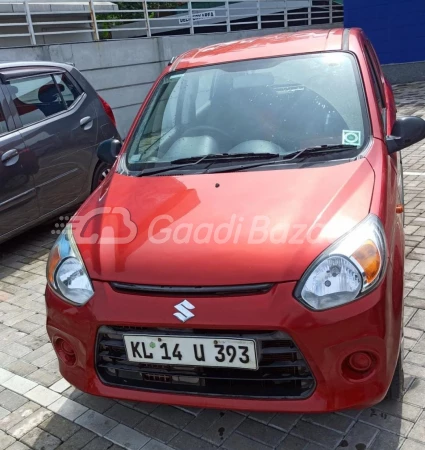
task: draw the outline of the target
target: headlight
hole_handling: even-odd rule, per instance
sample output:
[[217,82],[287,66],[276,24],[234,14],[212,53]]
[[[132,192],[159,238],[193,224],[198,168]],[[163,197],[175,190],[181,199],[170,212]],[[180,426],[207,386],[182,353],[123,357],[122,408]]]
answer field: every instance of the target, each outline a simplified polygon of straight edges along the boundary
[[317,258],[303,276],[295,289],[295,297],[315,310],[324,310],[345,304],[355,300],[371,290],[380,281],[385,270],[387,256],[385,234],[381,223],[377,216],[371,214],[353,229],[333,244]]
[[92,297],[94,293],[92,285],[77,247],[72,234],[72,229],[69,224],[58,238],[50,252],[47,265],[47,281],[51,288],[61,297],[65,300],[77,305],[83,305]]

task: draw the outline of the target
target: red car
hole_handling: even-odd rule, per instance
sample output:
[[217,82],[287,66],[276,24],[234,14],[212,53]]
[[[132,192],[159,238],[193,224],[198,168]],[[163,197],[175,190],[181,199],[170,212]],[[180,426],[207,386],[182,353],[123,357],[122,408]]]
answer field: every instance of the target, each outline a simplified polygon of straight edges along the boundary
[[63,376],[82,391],[101,396],[158,403],[259,411],[324,412],[374,404],[386,397],[399,398],[403,391],[402,336],[404,253],[401,150],[425,137],[425,122],[417,117],[397,118],[394,98],[370,43],[360,29],[335,29],[288,33],[249,39],[192,50],[170,61],[146,99],[122,148],[118,140],[105,141],[99,148],[98,156],[116,164],[104,183],[87,200],[51,250],[47,272],[47,330],[56,351]]

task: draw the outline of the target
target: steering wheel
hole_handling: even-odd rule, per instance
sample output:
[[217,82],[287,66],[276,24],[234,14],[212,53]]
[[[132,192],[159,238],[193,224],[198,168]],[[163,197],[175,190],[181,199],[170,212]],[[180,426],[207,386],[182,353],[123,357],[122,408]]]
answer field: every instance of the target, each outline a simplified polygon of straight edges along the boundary
[[182,137],[196,136],[203,135],[208,135],[216,139],[221,144],[227,143],[231,143],[233,139],[229,134],[222,130],[213,126],[205,125],[198,125],[187,130],[183,133]]

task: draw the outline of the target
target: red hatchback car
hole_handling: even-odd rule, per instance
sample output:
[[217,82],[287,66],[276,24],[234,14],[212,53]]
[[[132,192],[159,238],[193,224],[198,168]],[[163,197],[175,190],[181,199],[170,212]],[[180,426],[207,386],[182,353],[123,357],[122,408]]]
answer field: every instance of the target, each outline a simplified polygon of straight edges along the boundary
[[91,195],[58,239],[51,252],[47,272],[47,330],[56,351],[64,378],[84,392],[107,397],[182,405],[264,411],[323,412],[374,404],[386,397],[399,398],[403,390],[402,337],[404,250],[401,150],[425,137],[425,121],[415,117],[397,119],[393,96],[371,44],[360,29],[333,29],[274,35],[220,44],[190,51],[171,61],[149,93],[122,148],[118,140],[105,141],[99,148],[98,156],[116,165],[104,183]]

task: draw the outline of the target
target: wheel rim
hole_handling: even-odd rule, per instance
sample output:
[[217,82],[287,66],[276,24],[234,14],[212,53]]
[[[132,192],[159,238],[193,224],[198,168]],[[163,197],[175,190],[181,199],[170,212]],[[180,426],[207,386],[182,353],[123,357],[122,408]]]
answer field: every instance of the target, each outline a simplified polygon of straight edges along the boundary
[[105,179],[109,173],[111,169],[110,168],[106,168],[100,173],[98,181],[98,185],[102,183]]

